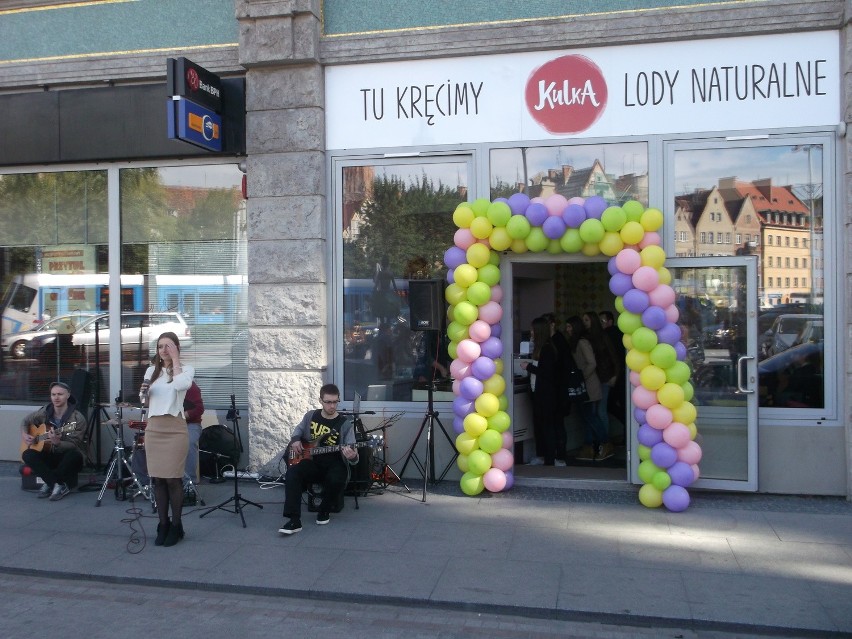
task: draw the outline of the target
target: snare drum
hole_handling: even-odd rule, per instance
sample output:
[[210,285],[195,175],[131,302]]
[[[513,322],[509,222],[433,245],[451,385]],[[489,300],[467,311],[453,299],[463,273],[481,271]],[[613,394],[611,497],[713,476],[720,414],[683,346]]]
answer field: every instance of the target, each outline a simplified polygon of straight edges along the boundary
[[140,431],[144,431],[146,427],[146,420],[128,420],[128,428]]

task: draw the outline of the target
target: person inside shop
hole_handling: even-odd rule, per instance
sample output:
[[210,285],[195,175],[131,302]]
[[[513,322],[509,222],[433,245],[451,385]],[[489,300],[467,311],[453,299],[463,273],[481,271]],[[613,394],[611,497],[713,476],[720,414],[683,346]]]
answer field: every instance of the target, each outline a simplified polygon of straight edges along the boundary
[[182,521],[183,493],[183,479],[188,449],[189,438],[184,409],[184,399],[193,382],[194,368],[181,362],[180,341],[174,332],[165,332],[157,339],[157,352],[151,365],[146,371],[144,380],[140,390],[140,396],[147,405],[147,422],[145,440],[148,472],[154,480],[154,489],[159,519],[155,546],[172,546],[185,536]]
[[83,466],[86,452],[85,435],[87,427],[87,421],[80,411],[76,410],[76,400],[71,394],[69,385],[56,380],[49,386],[50,402],[43,407],[24,418],[21,425],[23,447],[22,460],[27,469],[45,482],[38,493],[38,498],[47,498],[51,501],[61,500],[77,485],[78,475]]
[[[618,372],[620,368],[618,355],[604,331],[599,319],[598,313],[594,311],[588,311],[583,314],[582,319],[586,338],[592,346],[596,364],[596,373],[600,382],[601,392],[601,398],[597,405],[598,415],[604,431],[608,433],[610,426],[608,403],[610,392],[616,386]],[[607,445],[603,450],[599,450],[599,461],[613,456],[614,452],[612,445]]]
[[612,456],[612,446],[609,441],[608,433],[605,429],[599,417],[599,406],[601,398],[601,384],[596,371],[597,365],[592,345],[586,337],[582,319],[578,316],[571,316],[566,323],[566,335],[572,355],[577,365],[583,374],[588,398],[581,403],[581,411],[584,424],[584,445],[575,459],[582,461],[600,461]]
[[[348,465],[358,464],[358,458],[353,420],[339,413],[337,409],[340,399],[340,391],[335,384],[325,384],[320,390],[319,397],[321,408],[307,412],[293,432],[285,456],[289,462],[285,478],[285,499],[283,515],[286,520],[278,532],[284,535],[292,535],[302,530],[301,517],[302,493],[309,484],[319,484],[323,487],[316,520],[317,525],[329,524],[330,513],[338,511],[349,475]],[[310,450],[316,446],[333,449],[317,455],[311,455]]]
[[548,319],[542,316],[533,320],[531,327],[531,336],[533,345],[531,362],[524,361],[519,365],[530,375],[530,386],[532,390],[533,421],[536,451],[536,456],[530,461],[530,465],[566,466],[564,444],[560,450],[556,444],[560,439],[557,435],[558,430],[564,429],[562,415],[560,391],[560,355],[553,339],[553,328]]
[[193,381],[184,398],[184,414],[187,422],[188,438],[188,450],[185,462],[185,467],[183,480],[184,488],[185,503],[189,500],[195,500],[196,496],[192,489],[192,483],[198,483],[199,453],[199,442],[202,431],[202,418],[205,409],[200,387]]

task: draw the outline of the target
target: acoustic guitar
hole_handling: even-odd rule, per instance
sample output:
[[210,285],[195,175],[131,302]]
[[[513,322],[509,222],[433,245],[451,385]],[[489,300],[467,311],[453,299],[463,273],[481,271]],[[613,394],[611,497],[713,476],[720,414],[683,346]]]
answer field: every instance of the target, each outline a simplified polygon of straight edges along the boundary
[[286,457],[288,466],[294,466],[307,459],[311,459],[313,456],[328,453],[336,452],[347,446],[353,446],[357,448],[368,447],[376,447],[378,444],[374,437],[369,440],[356,442],[351,444],[324,446],[317,446],[316,444],[303,442],[303,448],[301,453],[297,453],[288,447]]
[[28,434],[34,437],[33,443],[29,445],[22,441],[20,452],[22,456],[25,451],[29,449],[41,452],[46,447],[49,452],[51,444],[49,440],[52,432],[57,432],[64,434],[76,430],[76,421],[69,422],[64,426],[59,429],[49,429],[45,423],[38,426],[32,425],[28,427]]

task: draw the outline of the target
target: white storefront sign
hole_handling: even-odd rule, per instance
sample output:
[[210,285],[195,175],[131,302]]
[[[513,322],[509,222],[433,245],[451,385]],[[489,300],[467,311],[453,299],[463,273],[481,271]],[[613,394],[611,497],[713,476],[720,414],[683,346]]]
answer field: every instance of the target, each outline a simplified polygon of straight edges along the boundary
[[448,144],[599,137],[833,125],[840,123],[840,93],[839,34],[833,31],[598,48],[562,52],[554,51],[331,67],[326,70],[326,128],[328,149],[399,147]]

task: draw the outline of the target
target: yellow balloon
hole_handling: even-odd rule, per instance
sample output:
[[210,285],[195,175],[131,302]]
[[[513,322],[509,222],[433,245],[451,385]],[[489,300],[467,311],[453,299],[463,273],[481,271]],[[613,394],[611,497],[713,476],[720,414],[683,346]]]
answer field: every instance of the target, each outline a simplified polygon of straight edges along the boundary
[[511,246],[511,250],[513,253],[520,254],[526,253],[529,250],[527,246],[524,238],[520,238],[516,239],[513,239]]
[[504,370],[504,363],[502,358],[499,358],[494,360],[495,366],[495,371],[498,375],[502,375],[502,374]]
[[627,366],[633,371],[640,372],[647,366],[651,365],[650,357],[649,353],[640,351],[636,349],[632,349],[628,351],[625,359]]
[[651,508],[657,508],[661,506],[663,502],[661,491],[651,484],[644,484],[639,491],[639,501],[645,506]]
[[490,220],[486,217],[475,217],[470,224],[470,230],[473,236],[479,239],[485,239],[489,237],[493,230],[493,226]]
[[462,228],[469,228],[471,223],[475,216],[475,214],[469,203],[465,202],[457,206],[453,214],[453,220],[457,227]]
[[695,406],[690,402],[685,401],[672,410],[673,420],[685,424],[689,424],[695,421],[697,414]]
[[468,472],[469,468],[468,461],[468,455],[459,454],[457,457],[457,466],[463,473]]
[[666,267],[662,266],[657,269],[659,276],[659,280],[661,284],[671,285],[672,280],[672,274]]
[[665,253],[661,247],[654,245],[644,247],[640,252],[640,258],[643,266],[650,266],[656,269],[662,267],[665,262]]
[[688,423],[690,424],[686,424],[686,425],[690,432],[690,436],[691,440],[695,440],[698,434],[697,427],[695,423]]
[[607,231],[604,236],[599,245],[601,253],[610,257],[617,255],[624,247],[624,243],[619,233],[617,232]]
[[473,244],[466,250],[467,263],[477,269],[489,264],[490,249],[484,244],[478,242]]
[[601,254],[601,248],[596,244],[584,244],[581,251],[585,256],[593,257]]
[[619,235],[626,245],[635,245],[639,244],[644,236],[645,230],[639,222],[633,221],[627,221],[619,232]]
[[478,448],[478,444],[477,437],[473,437],[468,432],[463,432],[456,437],[456,448],[459,453],[466,456]]
[[622,338],[622,342],[625,350],[630,351],[633,347],[632,340],[632,336],[629,334],[623,334]]
[[666,384],[666,375],[665,371],[652,364],[644,367],[640,372],[640,380],[643,386],[651,390],[658,391]]
[[466,299],[466,289],[455,283],[452,283],[447,286],[445,290],[445,299],[450,305],[454,305]]
[[505,381],[501,375],[496,373],[483,382],[483,392],[490,393],[498,397],[502,395],[505,391],[506,387]]
[[486,430],[488,426],[486,418],[476,413],[471,413],[466,415],[463,421],[464,431],[474,437],[478,437]]
[[460,264],[454,271],[454,283],[466,290],[470,285],[478,280],[478,272],[476,268],[470,264]]
[[647,231],[657,231],[663,224],[664,218],[662,213],[660,210],[653,208],[648,208],[642,214],[640,220],[642,227]]
[[668,408],[674,410],[682,404],[684,403],[685,398],[683,389],[680,385],[672,383],[665,383],[658,391],[658,399],[659,403]]
[[489,242],[492,248],[496,251],[504,251],[509,249],[513,241],[504,227],[495,227],[492,232],[489,238]]
[[487,392],[483,392],[475,401],[476,412],[486,418],[491,417],[499,411],[499,400],[494,394]]

